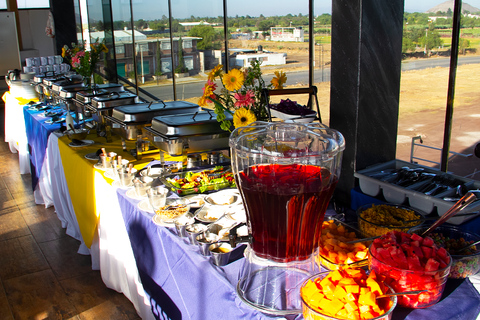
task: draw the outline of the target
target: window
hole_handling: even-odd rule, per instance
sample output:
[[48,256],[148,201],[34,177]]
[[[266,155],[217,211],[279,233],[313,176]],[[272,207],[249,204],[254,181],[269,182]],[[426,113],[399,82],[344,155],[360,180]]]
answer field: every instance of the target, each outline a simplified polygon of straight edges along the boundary
[[172,72],[172,68],[171,59],[169,58],[162,58],[161,61],[161,68],[162,72],[166,73],[168,72]]
[[189,70],[193,70],[194,68],[194,62],[193,57],[185,57],[184,59],[185,67]]
[[118,54],[125,54],[125,46],[123,45],[118,45],[120,46],[115,46],[115,53]]
[[[42,8],[50,8],[49,0],[17,0],[17,5],[18,9],[23,9]],[[1,3],[0,5],[1,7]]]
[[161,44],[161,49],[164,50],[169,50],[171,49],[171,45],[169,41],[162,41]]
[[192,40],[183,40],[183,47],[184,49],[191,48],[192,48]]

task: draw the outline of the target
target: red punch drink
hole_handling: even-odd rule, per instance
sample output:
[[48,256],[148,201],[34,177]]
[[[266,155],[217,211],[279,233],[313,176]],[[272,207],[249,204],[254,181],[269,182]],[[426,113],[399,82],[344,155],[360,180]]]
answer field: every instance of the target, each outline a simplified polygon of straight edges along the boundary
[[318,246],[316,236],[322,224],[327,206],[337,183],[337,177],[331,174],[329,170],[318,166],[298,164],[259,164],[247,168],[239,173],[237,177],[237,183],[242,195],[250,227],[252,238],[251,246],[257,256],[279,262],[285,262],[308,259]]

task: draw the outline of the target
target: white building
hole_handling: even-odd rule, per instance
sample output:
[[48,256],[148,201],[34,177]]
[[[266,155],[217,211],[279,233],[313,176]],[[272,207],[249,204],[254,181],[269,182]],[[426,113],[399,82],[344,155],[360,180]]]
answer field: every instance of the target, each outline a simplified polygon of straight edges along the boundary
[[235,67],[248,67],[251,61],[256,60],[262,61],[262,66],[271,65],[282,65],[286,64],[287,53],[276,53],[263,51],[259,51],[244,49],[229,49],[230,53],[233,53],[233,58],[229,59]]
[[270,33],[272,42],[273,41],[285,41],[300,42],[304,42],[304,30],[300,27],[272,27]]

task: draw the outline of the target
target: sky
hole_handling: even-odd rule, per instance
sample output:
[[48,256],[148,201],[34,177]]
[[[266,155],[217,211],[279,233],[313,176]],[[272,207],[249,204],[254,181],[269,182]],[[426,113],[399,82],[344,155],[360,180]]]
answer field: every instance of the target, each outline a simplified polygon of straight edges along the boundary
[[[308,0],[244,0],[240,1],[234,0],[227,0],[227,13],[229,17],[235,15],[244,16],[248,15],[257,17],[261,14],[267,16],[292,14],[295,15],[308,13]],[[223,1],[219,0],[174,0],[172,3],[174,16],[181,18],[189,17],[192,15],[196,17],[224,15],[221,6]],[[423,12],[435,6],[444,2],[446,0],[405,0],[405,12]],[[155,13],[159,7],[158,4],[163,0],[133,0],[134,6],[144,8],[144,12],[136,11],[136,16],[145,15],[145,19],[154,19]],[[315,0],[314,6],[315,14],[319,15],[323,13],[331,13],[331,6],[332,0]],[[480,8],[480,0],[469,0],[465,2],[475,7]],[[151,14],[153,18],[147,17]],[[175,7],[179,8],[176,11]]]

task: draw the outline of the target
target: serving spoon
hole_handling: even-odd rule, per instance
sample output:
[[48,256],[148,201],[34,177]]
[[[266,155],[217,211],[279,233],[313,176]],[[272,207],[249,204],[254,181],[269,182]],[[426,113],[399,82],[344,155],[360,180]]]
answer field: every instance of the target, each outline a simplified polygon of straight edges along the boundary
[[418,291],[414,291],[396,292],[388,293],[381,295],[377,296],[376,299],[378,299],[392,296],[407,295],[415,295],[419,294],[423,292],[427,292],[429,290],[416,290]]
[[426,230],[420,236],[424,237],[446,221],[450,218],[455,215],[464,208],[476,200],[477,200],[477,198],[475,194],[471,192],[468,192],[456,203],[442,216],[435,222]]

